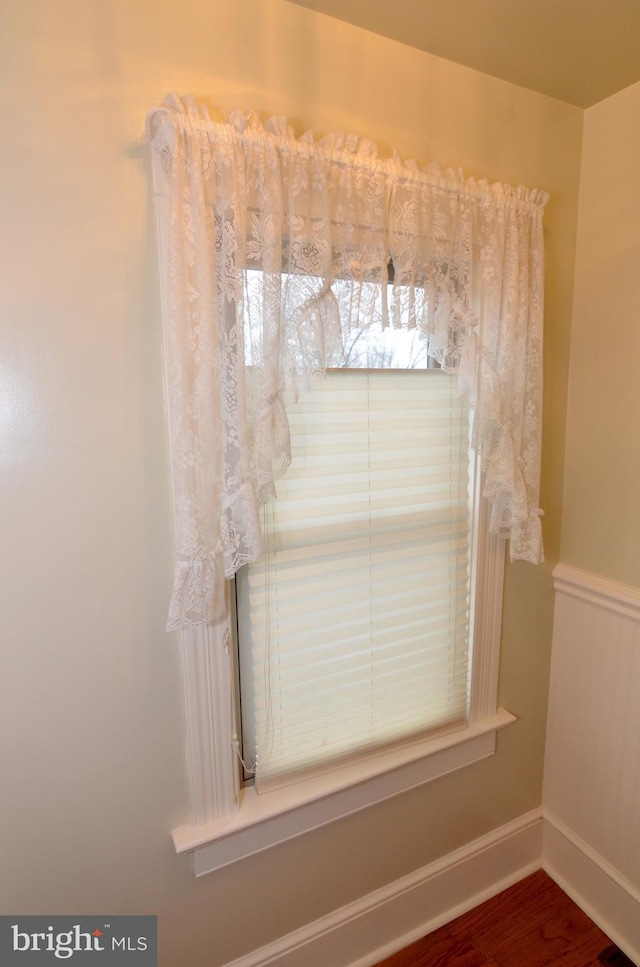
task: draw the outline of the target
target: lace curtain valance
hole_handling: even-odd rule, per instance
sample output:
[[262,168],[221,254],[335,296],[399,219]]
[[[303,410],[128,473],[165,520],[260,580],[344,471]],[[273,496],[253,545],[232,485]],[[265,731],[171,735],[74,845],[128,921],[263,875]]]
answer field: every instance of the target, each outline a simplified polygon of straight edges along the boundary
[[543,192],[464,179],[459,172],[378,157],[374,143],[354,136],[331,135],[316,143],[310,134],[296,140],[282,117],[260,124],[255,116],[234,112],[227,123],[212,122],[202,104],[172,95],[148,115],[162,270],[167,396],[171,444],[177,560],[168,627],[190,627],[225,617],[224,580],[261,551],[258,504],[273,495],[273,481],[286,470],[290,459],[286,401],[327,367],[343,365],[359,333],[374,326],[412,329],[447,372],[458,373],[460,391],[468,395],[474,411],[473,446],[481,456],[486,495],[492,503],[491,530],[510,539],[511,559],[542,560],[539,493],[542,355],[543,277]]

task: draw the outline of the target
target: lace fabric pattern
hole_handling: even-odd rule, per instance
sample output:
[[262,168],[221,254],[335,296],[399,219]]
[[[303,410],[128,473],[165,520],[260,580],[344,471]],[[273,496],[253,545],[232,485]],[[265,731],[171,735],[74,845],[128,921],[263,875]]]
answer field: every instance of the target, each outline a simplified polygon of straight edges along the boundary
[[[259,504],[275,496],[275,482],[291,463],[286,405],[328,367],[345,365],[355,337],[372,326],[412,329],[447,372],[457,374],[460,393],[468,396],[474,411],[473,448],[480,454],[488,499],[492,502],[491,531],[510,539],[510,559],[543,560],[538,502],[541,438],[543,285],[543,210],[548,196],[540,191],[464,179],[461,172],[379,157],[373,142],[350,135],[330,135],[317,142],[310,133],[297,140],[283,117],[260,123],[255,115],[234,111],[226,123],[214,122],[196,100],[169,95],[146,119],[157,205],[161,259],[167,400],[175,515],[176,575],[167,628],[194,627],[223,619],[226,611],[224,581],[261,552]],[[387,285],[390,259],[394,268],[392,285]]]

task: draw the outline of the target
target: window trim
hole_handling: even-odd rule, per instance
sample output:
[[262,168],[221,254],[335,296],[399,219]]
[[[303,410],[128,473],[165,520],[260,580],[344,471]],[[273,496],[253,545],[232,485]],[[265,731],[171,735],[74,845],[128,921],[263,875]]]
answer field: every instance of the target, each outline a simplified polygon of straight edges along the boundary
[[501,708],[493,717],[442,737],[425,740],[414,753],[415,758],[403,762],[403,753],[397,750],[376,758],[375,762],[360,763],[260,795],[252,784],[243,788],[240,809],[232,816],[209,823],[202,827],[184,826],[173,831],[173,841],[177,853],[194,851],[194,873],[201,876],[392,797],[488,757],[495,752],[496,732],[515,721],[515,716]]
[[229,622],[181,631],[185,694],[187,751],[193,820],[171,832],[176,853],[193,852],[195,876],[200,876],[295,837],[487,757],[495,752],[497,732],[515,721],[515,716],[497,705],[505,541],[489,533],[490,505],[480,498],[478,482],[475,498],[479,516],[469,722],[466,728],[387,750],[259,796],[251,785],[241,787],[239,760],[237,754],[235,675]]

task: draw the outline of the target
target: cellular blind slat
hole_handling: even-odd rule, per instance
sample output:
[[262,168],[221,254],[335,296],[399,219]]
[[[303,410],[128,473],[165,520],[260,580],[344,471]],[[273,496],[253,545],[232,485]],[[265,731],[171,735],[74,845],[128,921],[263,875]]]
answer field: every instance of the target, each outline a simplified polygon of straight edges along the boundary
[[334,370],[290,410],[293,464],[278,486],[278,499],[264,510],[265,554],[238,579],[238,600],[244,759],[256,761],[256,781],[259,789],[397,740],[408,740],[435,729],[464,722],[467,708],[469,580],[471,535],[469,487],[468,413],[456,397],[453,379],[440,371]]

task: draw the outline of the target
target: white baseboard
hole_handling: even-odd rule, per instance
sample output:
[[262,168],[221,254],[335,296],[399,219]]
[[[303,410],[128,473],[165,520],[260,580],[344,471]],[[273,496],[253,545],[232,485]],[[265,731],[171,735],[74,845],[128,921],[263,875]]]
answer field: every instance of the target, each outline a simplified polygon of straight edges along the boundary
[[310,967],[371,967],[392,954],[469,910],[540,868],[542,864],[542,809],[536,809],[415,872],[230,963],[225,967]]
[[558,884],[634,963],[640,964],[640,891],[551,813],[545,809],[544,814],[543,852],[543,868]]
[[640,964],[640,891],[546,809],[536,809],[417,871],[226,965],[230,967],[355,967],[373,967],[382,960],[480,904],[541,867],[634,962]]

